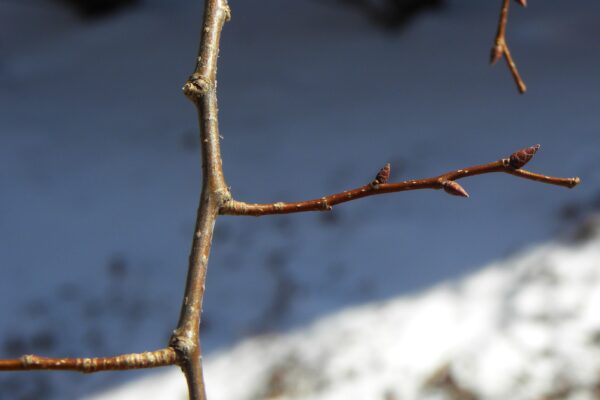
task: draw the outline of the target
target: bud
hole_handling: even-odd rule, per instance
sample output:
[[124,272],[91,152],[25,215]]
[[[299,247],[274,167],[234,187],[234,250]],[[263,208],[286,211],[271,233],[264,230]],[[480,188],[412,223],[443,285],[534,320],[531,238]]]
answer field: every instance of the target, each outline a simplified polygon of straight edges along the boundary
[[527,5],[527,0],[516,0],[518,4],[522,6],[522,7],[526,7]]
[[509,165],[515,169],[519,169],[526,165],[533,157],[540,147],[537,143],[536,145],[526,148],[520,150],[512,154],[509,159]]
[[469,194],[466,191],[461,185],[454,181],[444,181],[442,184],[445,192],[451,195],[463,197],[469,198]]
[[381,168],[379,172],[377,174],[374,181],[373,180],[372,185],[384,184],[388,182],[390,175],[391,170],[391,166],[390,163],[386,163],[383,168]]
[[502,46],[500,45],[496,45],[492,48],[490,58],[490,63],[493,64],[497,63],[502,57],[504,52]]

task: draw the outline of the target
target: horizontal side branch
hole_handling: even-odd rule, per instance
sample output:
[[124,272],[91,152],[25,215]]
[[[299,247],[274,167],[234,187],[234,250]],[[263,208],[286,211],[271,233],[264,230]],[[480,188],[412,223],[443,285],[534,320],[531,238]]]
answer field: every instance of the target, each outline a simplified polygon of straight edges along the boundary
[[112,357],[80,358],[50,358],[34,355],[25,355],[17,359],[4,360],[0,360],[0,371],[19,371],[42,370],[62,370],[75,371],[85,373],[91,373],[112,370],[122,370],[163,367],[177,364],[177,355],[174,349],[170,348],[165,348],[156,351],[121,355]]
[[[225,203],[220,210],[220,214],[227,215],[240,215],[259,216],[275,214],[283,214],[312,211],[329,211],[336,205],[369,196],[413,190],[428,189],[443,189],[450,194],[465,197],[469,197],[468,193],[455,181],[464,178],[477,175],[500,172],[535,181],[570,188],[580,183],[579,177],[565,178],[548,176],[521,169],[533,156],[540,146],[536,145],[513,153],[509,158],[501,159],[490,163],[447,172],[441,175],[429,178],[414,180],[409,180],[393,183],[386,183],[389,176],[389,165],[383,168],[374,181],[369,184],[353,189],[315,199],[297,202],[281,202],[265,204],[248,203],[239,201],[233,199]],[[381,182],[381,176],[385,176],[385,181]]]

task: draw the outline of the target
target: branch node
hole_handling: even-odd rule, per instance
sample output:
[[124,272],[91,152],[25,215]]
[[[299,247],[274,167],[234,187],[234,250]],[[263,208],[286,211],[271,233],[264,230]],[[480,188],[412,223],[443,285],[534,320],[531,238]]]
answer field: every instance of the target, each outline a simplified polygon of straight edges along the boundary
[[226,2],[221,8],[224,14],[224,20],[225,22],[229,22],[231,19],[231,10],[228,4]]
[[189,361],[192,356],[196,350],[197,346],[196,342],[191,338],[178,334],[177,330],[176,330],[170,340],[169,346],[174,349],[178,356],[179,364],[186,361]]
[[21,358],[21,363],[27,368],[31,366],[36,365],[36,357],[33,355],[23,355]]
[[184,85],[182,89],[184,93],[192,102],[197,103],[199,102],[200,98],[214,88],[214,82],[198,73],[193,73],[188,79]]
[[329,205],[326,197],[322,197],[321,200],[321,206],[323,211],[331,211],[333,207]]
[[222,208],[224,205],[232,200],[232,196],[230,191],[228,187],[217,189],[214,192],[219,208]]

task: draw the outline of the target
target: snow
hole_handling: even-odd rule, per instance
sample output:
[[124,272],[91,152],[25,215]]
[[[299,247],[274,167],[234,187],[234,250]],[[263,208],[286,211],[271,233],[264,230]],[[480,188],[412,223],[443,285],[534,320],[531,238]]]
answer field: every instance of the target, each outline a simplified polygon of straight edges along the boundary
[[[596,236],[581,243],[551,242],[528,249],[501,262],[496,262],[465,278],[438,285],[416,296],[403,296],[387,301],[372,303],[339,311],[306,326],[285,334],[269,334],[249,339],[208,357],[205,364],[209,398],[218,400],[270,398],[275,399],[333,399],[348,398],[379,399],[388,392],[401,399],[452,399],[452,389],[439,380],[440,374],[451,374],[456,385],[476,399],[542,399],[560,390],[569,391],[562,399],[594,398],[600,379],[598,336],[600,329],[600,320],[589,316],[598,305],[588,299],[600,294],[600,218]],[[170,371],[90,398],[96,400],[111,399],[184,397],[186,384],[178,371]]]
[[[218,397],[226,371],[237,369],[234,353],[246,360],[258,356],[256,340],[262,343],[261,362],[270,367],[288,346],[299,348],[305,328],[326,342],[305,353],[278,360],[303,378],[299,391],[334,390],[343,398],[382,397],[387,385],[409,399],[418,388],[409,386],[441,366],[442,358],[452,359],[452,379],[495,397],[518,375],[525,356],[549,348],[566,358],[563,375],[593,373],[593,358],[577,342],[597,326],[599,295],[586,286],[596,278],[591,269],[582,276],[555,272],[563,283],[554,286],[522,272],[519,279],[536,281],[515,292],[504,268],[480,268],[534,244],[561,237],[598,208],[600,55],[597,18],[600,2],[580,1],[577,7],[555,0],[510,13],[509,43],[531,92],[519,97],[503,64],[490,69],[486,62],[499,7],[495,2],[452,2],[444,12],[424,15],[401,34],[381,33],[353,10],[342,10],[318,1],[283,2],[264,0],[259,8],[250,2],[232,2],[233,20],[225,26],[219,69],[219,93],[225,174],[235,196],[246,201],[282,201],[318,197],[368,182],[386,161],[392,163],[392,179],[430,176],[454,168],[491,161],[538,142],[543,145],[530,167],[544,173],[583,177],[583,185],[571,191],[492,174],[463,181],[472,198],[465,201],[431,190],[372,198],[337,207],[332,213],[256,218],[223,217],[218,221],[210,264],[204,313],[203,347],[209,360],[209,389]],[[33,352],[51,356],[96,356],[162,348],[177,320],[199,188],[199,167],[196,116],[179,89],[194,64],[201,3],[153,1],[112,18],[86,25],[58,7],[41,2],[0,1],[0,358]],[[172,384],[181,389],[181,376],[174,370],[166,373],[178,382],[163,382],[162,372],[112,373],[83,376],[65,373],[0,374],[0,398],[81,398],[106,390],[107,386],[147,376],[156,393]],[[536,321],[551,304],[566,319],[576,308],[572,330],[561,331],[561,343]],[[251,368],[226,385],[242,395],[270,377],[268,368]],[[586,264],[588,248],[547,244],[556,264]],[[532,392],[558,369],[542,361],[527,385]],[[319,327],[331,320],[341,324],[337,336],[327,336]],[[400,353],[413,370],[379,357]],[[511,330],[511,339],[486,335],[500,327]],[[511,372],[493,381],[495,364]],[[544,257],[526,252],[519,266]],[[511,294],[510,311],[498,306],[505,294]],[[379,327],[387,331],[376,344],[363,337],[378,336]],[[365,319],[340,322],[357,311]],[[490,386],[480,387],[472,380],[475,374]],[[376,320],[376,310],[386,311],[386,321]],[[381,375],[374,384],[368,374],[371,369]],[[473,355],[455,358],[465,346]],[[328,381],[349,383],[322,388]],[[422,313],[410,311],[416,301]],[[457,294],[456,281],[465,286]]]

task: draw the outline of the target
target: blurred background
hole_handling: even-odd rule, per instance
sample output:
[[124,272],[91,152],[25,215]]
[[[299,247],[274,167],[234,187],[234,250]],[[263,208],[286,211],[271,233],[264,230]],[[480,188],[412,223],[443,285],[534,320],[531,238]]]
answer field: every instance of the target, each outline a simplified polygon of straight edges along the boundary
[[[387,161],[392,165],[392,180],[426,177],[507,156],[517,149],[539,143],[543,146],[527,168],[545,174],[582,177],[583,184],[572,191],[496,174],[461,180],[471,199],[454,198],[437,191],[417,191],[366,199],[338,206],[332,212],[270,217],[221,217],[217,223],[208,276],[202,331],[210,399],[279,399],[600,399],[600,238],[596,214],[600,209],[600,24],[600,3],[594,0],[532,2],[526,10],[512,4],[507,40],[530,92],[520,97],[504,62],[488,66],[501,1],[447,0],[267,0],[256,2],[230,0],[233,17],[223,30],[218,77],[223,160],[227,182],[236,198],[251,202],[292,201],[318,197],[368,183]],[[176,0],[0,0],[0,358],[11,358],[30,353],[52,356],[103,356],[163,348],[177,322],[200,187],[199,143],[196,112],[179,89],[194,67],[203,2]],[[0,373],[0,399],[185,399],[184,377],[174,369],[82,375],[71,373]]]

